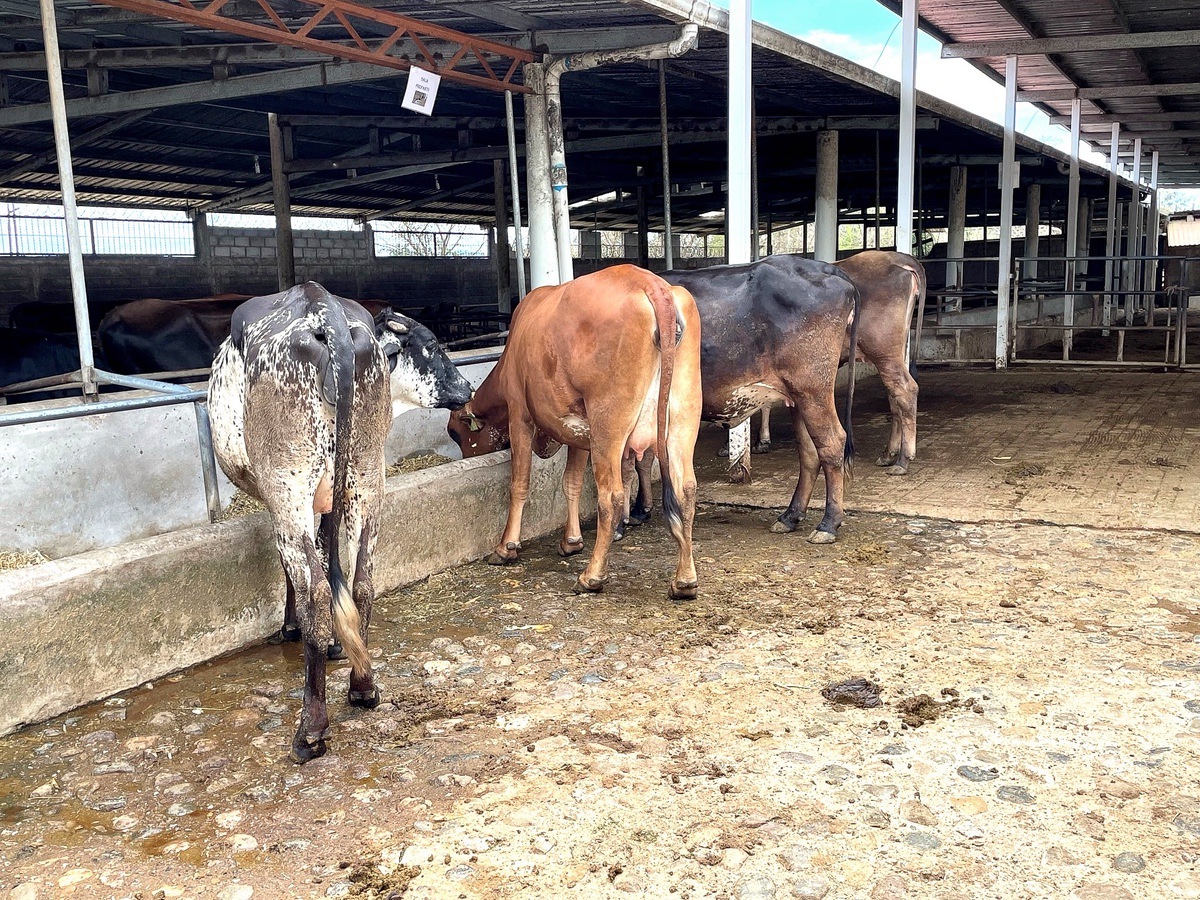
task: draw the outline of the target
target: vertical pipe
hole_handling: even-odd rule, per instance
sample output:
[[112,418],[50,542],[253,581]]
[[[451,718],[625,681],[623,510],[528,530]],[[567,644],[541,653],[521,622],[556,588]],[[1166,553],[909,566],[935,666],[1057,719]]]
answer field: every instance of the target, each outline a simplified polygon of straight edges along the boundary
[[554,67],[547,67],[545,82],[547,132],[552,193],[552,215],[557,249],[558,271],[560,282],[573,280],[573,264],[571,248],[568,172],[566,164],[560,72]]
[[836,130],[819,131],[816,136],[817,145],[815,219],[815,241],[814,258],[829,263],[836,263],[838,244],[838,165],[839,135]]
[[1142,138],[1134,139],[1133,169],[1131,179],[1134,184],[1132,195],[1127,211],[1126,246],[1125,254],[1126,260],[1123,272],[1122,287],[1125,292],[1125,325],[1131,325],[1138,306],[1138,298],[1131,293],[1137,286],[1136,275],[1138,263],[1135,257],[1140,256],[1141,177],[1142,149]]
[[[1069,180],[1064,249],[1064,291],[1063,324],[1070,327],[1074,320],[1077,255],[1080,181],[1079,166],[1081,100],[1077,97],[1072,100],[1071,113],[1071,134]],[[1069,360],[1073,342],[1073,331],[1068,327],[1063,333],[1062,352],[1064,361]]]
[[1025,234],[1023,255],[1026,259],[1024,266],[1024,275],[1031,280],[1036,280],[1038,276],[1038,259],[1040,248],[1040,219],[1042,188],[1041,184],[1034,182],[1027,185]]
[[284,169],[284,145],[282,133],[276,113],[268,113],[268,125],[277,250],[277,274],[279,291],[286,291],[296,284],[292,227],[289,178]]
[[659,60],[659,92],[663,193],[664,251],[666,270],[674,268],[671,196],[670,163],[666,82],[666,60]]
[[948,216],[947,256],[951,261],[946,264],[946,286],[951,289],[962,290],[964,264],[962,260],[965,252],[965,237],[967,198],[967,168],[963,166],[952,166],[950,173],[950,192]]
[[522,222],[519,180],[516,149],[512,91],[505,91],[506,120],[513,213],[517,266],[518,298],[523,298],[526,292],[524,252],[524,240],[522,232]]
[[752,92],[751,101],[751,129],[750,133],[751,147],[751,256],[752,260],[760,259],[759,193],[759,180],[757,142],[757,124],[755,100]]
[[[729,17],[728,124],[728,151],[727,236],[726,241],[727,261],[731,264],[743,264],[751,261],[750,239],[751,181],[752,28],[751,0],[731,0]],[[732,471],[743,465],[748,469],[750,437],[748,420],[730,429],[729,440],[729,463]]]
[[880,249],[881,245],[881,148],[880,133],[877,129],[874,134],[875,140],[875,191],[874,206],[875,220],[874,229],[875,233],[874,242],[875,249]]
[[[1159,235],[1160,231],[1159,212],[1158,185],[1159,151],[1154,150],[1151,158],[1150,197],[1150,205],[1147,219],[1145,255],[1155,257],[1159,255]],[[1155,290],[1158,283],[1158,259],[1147,260],[1143,289],[1147,291]],[[1151,309],[1153,309],[1153,297],[1147,297]]]
[[1012,256],[1012,224],[1016,175],[1015,152],[1015,119],[1018,65],[1016,56],[1006,58],[1005,75],[1005,103],[1001,190],[1000,231],[995,352],[995,365],[997,369],[1006,369],[1009,353],[1010,304]]
[[493,161],[495,236],[494,246],[496,257],[498,311],[502,313],[511,313],[511,267],[508,231],[509,225],[508,221],[505,182],[505,160],[498,158]]
[[559,261],[555,233],[546,102],[545,67],[538,62],[525,65],[525,83],[532,91],[525,96],[526,177],[528,196],[530,255],[531,288],[560,284]]
[[210,419],[206,402],[193,403],[196,421],[203,480],[208,514],[210,523],[218,521],[221,511],[216,461],[214,451]]
[[898,252],[913,253],[913,196],[915,161],[915,84],[918,24],[918,0],[902,0],[902,60],[900,100],[898,175],[895,248]]
[[[1104,297],[1102,319],[1102,325],[1107,326],[1111,325],[1115,282],[1114,258],[1117,252],[1117,239],[1116,235],[1117,221],[1118,153],[1120,128],[1119,123],[1113,123],[1111,127],[1107,208]],[[1108,337],[1108,332],[1104,330],[1103,335]]]
[[98,394],[89,313],[79,231],[79,225],[62,76],[62,70],[53,0],[40,0],[42,28],[46,59],[55,149],[61,185],[72,292],[84,401],[97,400]]

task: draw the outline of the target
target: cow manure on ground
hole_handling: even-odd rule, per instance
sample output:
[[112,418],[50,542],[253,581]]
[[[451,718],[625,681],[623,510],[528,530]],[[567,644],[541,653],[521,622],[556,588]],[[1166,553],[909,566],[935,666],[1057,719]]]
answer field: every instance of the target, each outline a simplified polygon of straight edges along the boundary
[[909,728],[918,728],[927,723],[935,721],[948,712],[958,709],[968,709],[982,714],[982,708],[976,699],[963,700],[958,697],[958,691],[953,688],[942,689],[941,696],[948,699],[939,702],[926,693],[902,699],[896,704],[902,723]]
[[23,568],[39,564],[48,561],[47,557],[35,550],[29,551],[0,548],[0,571]]
[[1021,479],[1037,476],[1045,474],[1045,468],[1041,465],[1030,463],[1026,463],[1009,469],[1005,476],[1004,480],[1006,484],[1015,485],[1019,483]]
[[252,497],[237,489],[228,505],[220,513],[217,518],[217,522],[223,522],[259,512],[265,509],[264,503]]
[[1064,381],[1058,381],[1051,384],[1043,386],[1040,390],[1045,393],[1066,394],[1073,394],[1078,393],[1078,389],[1069,383]]
[[449,458],[435,453],[413,455],[402,459],[393,465],[387,467],[386,474],[389,477],[400,474],[405,474],[445,464],[454,461]]
[[821,695],[827,700],[837,705],[864,708],[876,708],[882,705],[880,695],[881,689],[879,685],[867,679],[858,677],[826,685],[821,691]]
[[413,866],[401,866],[386,875],[373,866],[364,866],[353,871],[349,877],[351,888],[349,892],[343,896],[366,898],[366,900],[392,900],[403,896],[412,880],[420,873],[420,869]]
[[885,545],[877,543],[864,543],[850,549],[846,552],[845,557],[848,562],[869,565],[880,564],[888,561],[889,551]]

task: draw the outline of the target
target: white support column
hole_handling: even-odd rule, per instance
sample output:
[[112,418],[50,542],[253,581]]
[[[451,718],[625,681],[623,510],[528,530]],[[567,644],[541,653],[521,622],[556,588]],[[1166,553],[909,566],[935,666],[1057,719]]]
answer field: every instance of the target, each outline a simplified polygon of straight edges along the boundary
[[816,157],[815,244],[814,259],[835,264],[837,258],[838,240],[838,132],[834,130],[819,131],[816,136]]
[[545,73],[543,64],[532,63],[525,66],[525,84],[532,89],[525,97],[526,179],[527,183],[530,242],[530,276],[532,288],[560,284],[559,261],[555,233],[545,88]]
[[902,0],[902,57],[900,103],[898,173],[895,245],[897,252],[913,253],[913,227],[915,155],[915,84],[918,26],[918,0]]
[[1016,172],[1015,149],[1015,120],[1018,64],[1015,55],[1006,58],[1005,77],[1005,103],[1003,149],[1001,173],[1001,192],[999,259],[999,278],[997,288],[997,306],[995,352],[995,364],[997,369],[1006,369],[1009,351],[1010,308],[1012,253],[1012,226]]
[[[1159,150],[1154,150],[1151,157],[1150,204],[1146,224],[1145,254],[1149,256],[1157,256],[1159,252],[1159,233],[1160,229],[1159,214],[1158,184]],[[1153,291],[1157,285],[1158,262],[1154,260],[1146,263],[1144,290]],[[1153,308],[1153,298],[1147,298],[1149,307]]]
[[1035,182],[1028,185],[1026,191],[1026,208],[1024,250],[1023,254],[1027,260],[1024,266],[1023,273],[1028,280],[1037,280],[1039,265],[1037,258],[1040,251],[1040,221],[1042,186]]
[[[751,261],[751,185],[752,27],[751,0],[731,0],[729,19],[728,128],[727,259],[730,264],[743,264]],[[732,472],[744,464],[748,470],[750,438],[749,419],[729,430],[729,462]]]
[[1134,258],[1140,255],[1141,182],[1142,138],[1135,138],[1131,179],[1134,184],[1131,200],[1127,209],[1126,242],[1126,259],[1122,280],[1122,290],[1126,292],[1124,300],[1125,316],[1125,325],[1131,325],[1136,311],[1139,305],[1138,300],[1131,292],[1136,289],[1138,282],[1136,276],[1138,269],[1138,261]]
[[1064,249],[1064,292],[1063,323],[1067,328],[1063,333],[1062,352],[1064,360],[1069,360],[1073,342],[1073,331],[1069,328],[1073,324],[1075,298],[1072,292],[1075,288],[1077,264],[1074,257],[1077,253],[1080,185],[1079,158],[1081,102],[1079,98],[1073,98],[1071,110],[1071,132],[1069,182]]
[[[1119,159],[1118,154],[1120,127],[1118,123],[1113,123],[1111,127],[1108,192],[1107,203],[1105,280],[1104,285],[1105,294],[1103,303],[1102,324],[1108,326],[1112,324],[1113,293],[1116,274],[1114,264],[1117,242],[1117,196]],[[1103,335],[1109,335],[1106,330]]]
[[88,303],[80,237],[70,144],[54,5],[53,0],[40,0],[40,4],[55,148],[64,210],[70,274],[84,401],[96,400],[98,396]]
[[505,91],[506,122],[511,190],[513,201],[513,214],[518,294],[518,300],[523,298],[526,292],[524,249],[524,238],[522,232],[522,221],[519,178],[516,149],[512,91]]
[[[961,260],[965,251],[965,236],[967,201],[967,166],[953,166],[950,171],[950,190],[948,214],[947,257],[952,260]],[[946,284],[948,288],[962,289],[964,264],[960,261],[946,263]],[[962,298],[956,298],[951,301],[956,307]]]

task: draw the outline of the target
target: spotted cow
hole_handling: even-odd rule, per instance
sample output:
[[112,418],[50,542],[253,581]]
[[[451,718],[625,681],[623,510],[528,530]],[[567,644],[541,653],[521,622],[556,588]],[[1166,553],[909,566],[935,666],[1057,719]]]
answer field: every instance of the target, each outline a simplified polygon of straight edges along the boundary
[[[235,310],[230,337],[223,342],[212,366],[210,404],[214,445],[223,470],[240,489],[264,502],[272,516],[278,551],[288,583],[289,610],[284,619],[298,622],[304,643],[306,681],[300,724],[292,743],[291,758],[300,764],[325,753],[329,724],[325,696],[326,651],[334,635],[344,645],[351,667],[348,701],[353,705],[373,709],[380,701],[365,643],[373,603],[372,556],[378,532],[384,477],[384,442],[397,407],[459,407],[470,398],[470,384],[458,373],[427,330],[398,313],[385,312],[377,324],[357,302],[334,296],[311,281],[277,294],[251,299]],[[340,546],[344,528],[348,543],[349,574],[343,572]],[[318,536],[314,516],[321,516]]]

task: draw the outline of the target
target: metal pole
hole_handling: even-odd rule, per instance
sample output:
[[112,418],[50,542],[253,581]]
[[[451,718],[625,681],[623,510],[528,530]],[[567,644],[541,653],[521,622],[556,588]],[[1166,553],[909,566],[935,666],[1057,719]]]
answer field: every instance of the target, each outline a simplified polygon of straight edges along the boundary
[[816,136],[816,157],[815,242],[814,259],[830,263],[836,262],[838,245],[838,163],[839,135],[836,130],[818,132]]
[[902,0],[902,60],[900,100],[898,175],[895,248],[898,252],[913,253],[913,197],[915,162],[915,84],[918,24],[918,0]]
[[91,338],[91,328],[79,231],[79,225],[62,76],[62,70],[53,0],[40,0],[40,4],[55,148],[61,186],[69,264],[84,401],[92,401],[98,398],[94,356]]
[[[1109,163],[1110,169],[1108,187],[1106,235],[1104,297],[1102,319],[1102,324],[1107,327],[1111,324],[1115,282],[1114,258],[1116,254],[1117,198],[1118,176],[1118,150],[1120,126],[1117,122],[1111,125],[1111,138]],[[1108,330],[1101,333],[1108,337]]]
[[880,133],[877,129],[874,134],[875,140],[875,196],[874,201],[875,223],[875,231],[874,248],[878,250],[881,246],[881,148]]
[[[1073,325],[1075,301],[1074,297],[1078,232],[1079,195],[1080,189],[1079,156],[1081,101],[1077,98],[1072,100],[1071,114],[1071,132],[1069,182],[1064,249],[1064,270],[1065,274],[1064,289],[1063,324],[1067,326]],[[1069,328],[1063,332],[1062,345],[1062,357],[1064,361],[1069,360],[1073,342],[1073,331]]]
[[495,236],[494,246],[496,257],[497,287],[497,308],[500,313],[511,313],[511,268],[507,205],[505,185],[505,161],[498,158],[493,161]]
[[515,236],[517,268],[518,298],[523,298],[526,292],[525,266],[519,179],[517,160],[512,91],[505,91],[506,120],[513,214]]
[[291,214],[289,178],[284,169],[284,151],[282,133],[276,113],[268,113],[268,128],[276,230],[278,287],[280,291],[286,291],[296,284]]
[[531,284],[532,288],[560,283],[558,254],[556,244],[550,169],[550,153],[547,123],[544,64],[532,63],[525,66],[525,83],[532,90],[525,98],[526,177],[528,196]]
[[1009,353],[1010,304],[1012,256],[1012,224],[1016,175],[1015,152],[1015,120],[1018,64],[1017,57],[1011,56],[1006,59],[1005,74],[1005,105],[1001,189],[999,261],[995,350],[995,365],[997,369],[1006,369]]
[[215,458],[210,420],[206,403],[196,401],[193,405],[195,413],[203,479],[209,522],[216,522],[221,512],[221,507],[217,475],[217,464]]
[[659,92],[663,193],[664,248],[665,266],[668,271],[674,267],[672,220],[672,204],[671,191],[666,80],[666,60],[659,60]]
[[760,258],[759,194],[759,181],[757,143],[757,122],[755,102],[752,94],[751,103],[751,130],[750,134],[751,146],[751,259],[756,260]]
[[1138,305],[1137,298],[1131,292],[1136,289],[1138,283],[1136,278],[1137,262],[1134,258],[1140,255],[1141,174],[1142,152],[1142,138],[1135,138],[1134,143],[1133,168],[1131,179],[1134,184],[1132,195],[1127,211],[1126,248],[1125,256],[1127,257],[1123,272],[1122,287],[1125,292],[1125,325],[1131,325]]
[[[727,259],[730,264],[743,264],[751,261],[750,239],[751,185],[752,21],[750,0],[731,0],[729,17],[728,130]],[[729,464],[733,471],[744,465],[748,470],[750,439],[749,418],[729,431]]]
[[[1145,256],[1157,257],[1159,253],[1159,234],[1160,230],[1159,213],[1158,184],[1159,150],[1152,151],[1150,187],[1150,204],[1147,221]],[[1155,291],[1158,281],[1157,277],[1159,263],[1157,259],[1147,261],[1143,288],[1147,291]],[[1148,301],[1152,310],[1154,300],[1153,296],[1148,296]]]

